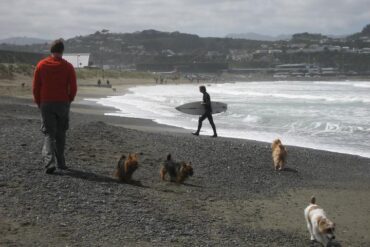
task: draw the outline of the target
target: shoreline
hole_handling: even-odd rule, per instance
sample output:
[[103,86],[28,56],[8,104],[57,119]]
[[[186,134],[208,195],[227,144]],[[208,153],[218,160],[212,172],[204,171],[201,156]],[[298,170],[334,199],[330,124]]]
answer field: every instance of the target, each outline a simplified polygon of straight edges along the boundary
[[[132,78],[114,79],[110,79],[111,83],[110,87],[98,87],[94,81],[96,78],[80,79],[78,93],[71,109],[73,111],[81,113],[85,113],[99,115],[109,118],[112,123],[118,126],[149,131],[158,131],[186,133],[190,133],[192,130],[182,127],[158,123],[150,119],[113,116],[104,116],[105,110],[115,112],[116,108],[104,106],[91,101],[94,107],[87,106],[85,99],[88,98],[98,99],[113,96],[119,96],[127,94],[130,88],[138,86],[174,85],[188,84],[196,86],[200,85],[200,83],[195,83],[185,80],[181,80],[177,82],[171,82],[164,84],[157,84],[150,79],[138,79]],[[30,90],[31,85],[29,85],[30,79],[24,88],[17,88],[14,84],[11,91],[8,87],[10,83],[7,79],[4,82],[6,86],[4,89],[1,87],[3,82],[0,79],[0,95],[10,91],[10,96],[26,100],[32,98]],[[293,146],[342,154],[352,155],[366,158],[370,158],[370,157],[350,152],[342,152],[337,150],[317,148],[311,146],[297,145],[287,145],[289,146]],[[234,74],[231,78],[226,78],[222,81],[214,82],[213,83],[236,83],[237,81]],[[327,81],[329,82],[337,80],[343,82],[348,79],[329,77],[318,81]],[[246,83],[257,81],[263,81],[267,78],[257,79],[259,78],[247,78],[243,76]],[[269,142],[261,140],[242,138],[238,138],[230,136],[224,136],[227,138],[237,138],[235,139],[258,141],[265,143],[269,143]],[[304,78],[308,80],[304,80],[301,78],[292,78],[288,81],[294,81],[297,79],[302,79],[302,81],[312,80],[314,78]],[[359,81],[370,81],[370,78],[355,78]],[[19,79],[23,81],[25,80],[24,75]],[[204,84],[211,83],[210,81],[204,81]],[[287,81],[279,79],[273,81]],[[116,91],[112,91],[114,87]],[[126,120],[121,119],[126,118]]]
[[[120,126],[133,129],[149,131],[155,131],[174,132],[185,133],[185,129],[173,126],[156,123],[154,120],[142,118],[136,118],[124,117],[105,115],[108,111],[114,112],[118,110],[117,108],[102,105],[97,103],[95,100],[100,100],[98,99],[114,96],[121,96],[129,93],[129,89],[138,86],[153,86],[153,83],[132,83],[116,86],[117,90],[112,92],[112,90],[98,87],[89,87],[87,91],[83,91],[82,93],[78,95],[77,100],[74,104],[72,104],[71,110],[78,113],[89,114],[94,114],[99,115],[109,120],[113,125]],[[99,93],[96,92],[101,89],[104,91]]]
[[[191,134],[192,129],[179,126],[159,123],[152,119],[121,116],[104,115],[106,114],[113,113],[119,110],[118,108],[107,106],[102,105],[97,103],[96,101],[102,98],[105,98],[113,96],[123,96],[129,93],[129,89],[138,86],[149,86],[164,85],[162,84],[146,85],[138,84],[127,85],[127,86],[123,88],[119,95],[101,95],[98,97],[94,97],[97,95],[92,95],[80,96],[80,105],[82,101],[88,104],[86,105],[91,105],[93,108],[96,107],[98,112],[102,111],[101,112],[104,116],[112,118],[132,119],[133,122],[137,121],[141,123],[139,130],[150,130],[152,129],[166,131],[168,128],[170,132],[177,131],[180,133],[186,133]],[[363,158],[370,159],[370,155],[363,154],[359,154],[355,152],[345,151],[339,151],[334,148],[329,148],[315,147],[312,145],[297,145],[286,143],[285,146],[292,147],[305,148],[315,150],[347,155],[357,156]],[[236,139],[250,141],[254,141],[269,144],[270,146],[271,142],[259,139],[240,138],[228,135],[224,135],[220,134],[219,137],[232,139]],[[136,128],[131,125],[129,126],[125,125],[121,125],[124,127],[131,127]],[[180,85],[173,83],[168,83],[167,85]],[[142,124],[147,125],[146,128],[143,128]],[[194,130],[197,128],[194,124]],[[103,111],[104,108],[108,111]],[[77,111],[82,113],[84,111]],[[94,110],[91,111],[94,112]]]

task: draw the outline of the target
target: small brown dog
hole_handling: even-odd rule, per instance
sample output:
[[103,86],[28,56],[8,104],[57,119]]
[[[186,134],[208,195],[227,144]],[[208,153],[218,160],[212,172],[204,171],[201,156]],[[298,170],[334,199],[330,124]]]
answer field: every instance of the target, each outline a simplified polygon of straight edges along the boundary
[[171,154],[168,154],[166,161],[161,165],[160,173],[160,177],[162,181],[164,181],[167,173],[169,174],[171,183],[172,182],[183,183],[188,177],[193,175],[193,170],[191,162],[185,163],[187,162],[176,162],[172,160]]
[[120,181],[128,183],[132,181],[132,176],[135,171],[138,167],[138,155],[136,154],[129,154],[127,160],[125,155],[122,155],[118,162],[114,175],[114,177],[117,177]]
[[272,157],[274,165],[275,170],[283,170],[286,162],[287,156],[287,152],[285,148],[282,144],[280,140],[281,139],[277,139],[273,141],[272,146]]

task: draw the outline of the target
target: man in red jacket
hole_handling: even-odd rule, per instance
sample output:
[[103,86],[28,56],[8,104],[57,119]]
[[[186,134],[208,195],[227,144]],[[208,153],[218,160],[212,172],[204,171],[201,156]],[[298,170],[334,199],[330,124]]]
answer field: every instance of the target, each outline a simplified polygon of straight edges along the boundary
[[46,173],[50,174],[56,170],[56,166],[63,170],[68,169],[65,163],[64,152],[66,134],[69,124],[69,116],[70,104],[75,98],[77,91],[76,75],[72,65],[62,58],[64,50],[63,39],[53,41],[51,48],[51,56],[44,59],[39,62],[35,70],[33,82],[33,92],[34,100],[40,110],[42,118],[42,126],[41,131],[45,134],[44,144],[42,150],[43,161],[46,168]]

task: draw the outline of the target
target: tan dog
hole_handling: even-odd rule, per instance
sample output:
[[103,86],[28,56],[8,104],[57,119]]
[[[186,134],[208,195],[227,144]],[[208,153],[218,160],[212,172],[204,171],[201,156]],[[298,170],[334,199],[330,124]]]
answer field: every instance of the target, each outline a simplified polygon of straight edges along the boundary
[[122,155],[117,164],[114,176],[118,178],[120,181],[125,182],[131,182],[132,180],[132,176],[135,171],[138,167],[138,155],[136,154],[129,154],[127,160],[125,155]]
[[193,170],[191,162],[188,163],[184,162],[176,162],[172,160],[171,154],[168,154],[166,161],[161,165],[160,173],[160,177],[162,181],[164,181],[167,173],[169,174],[171,183],[172,182],[183,183],[188,177],[193,175]]
[[316,203],[315,197],[312,197],[310,203],[304,211],[305,218],[310,235],[311,241],[316,241],[320,243],[326,247],[335,237],[334,235],[335,225],[332,221],[328,219],[323,209],[319,207]]
[[285,148],[282,144],[280,140],[281,139],[277,139],[273,141],[272,146],[272,157],[274,165],[275,170],[283,170],[286,162],[287,156],[287,152]]

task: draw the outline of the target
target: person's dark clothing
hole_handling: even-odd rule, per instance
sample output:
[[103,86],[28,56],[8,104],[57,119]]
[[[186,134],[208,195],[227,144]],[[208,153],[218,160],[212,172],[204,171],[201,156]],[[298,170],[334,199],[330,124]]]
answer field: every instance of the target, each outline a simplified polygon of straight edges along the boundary
[[203,95],[203,100],[202,104],[204,105],[205,109],[205,113],[199,117],[198,124],[198,128],[195,134],[199,135],[202,126],[202,122],[207,118],[209,121],[214,133],[214,136],[217,136],[216,127],[213,120],[212,113],[211,100],[210,95],[206,92],[204,92]]
[[206,113],[199,117],[198,124],[198,129],[196,133],[200,134],[199,133],[202,126],[202,123],[207,117],[209,121],[214,133],[214,135],[217,135],[216,131],[216,127],[213,120],[212,113],[210,112],[206,112]]
[[63,169],[66,167],[65,161],[64,152],[66,137],[66,132],[69,127],[69,119],[70,103],[60,102],[50,102],[46,103],[41,103],[40,108],[42,119],[42,124],[41,131],[45,134],[44,140],[44,144],[42,150],[42,157],[46,168],[50,166],[53,167],[57,164],[58,168]]
[[212,113],[211,101],[210,96],[207,92],[204,92],[203,95],[203,101],[202,103],[204,104],[206,111],[206,113]]

